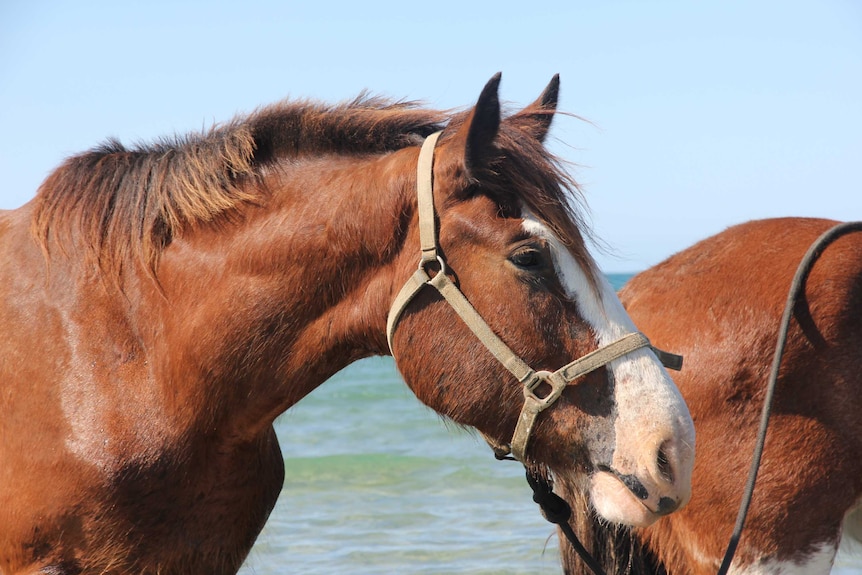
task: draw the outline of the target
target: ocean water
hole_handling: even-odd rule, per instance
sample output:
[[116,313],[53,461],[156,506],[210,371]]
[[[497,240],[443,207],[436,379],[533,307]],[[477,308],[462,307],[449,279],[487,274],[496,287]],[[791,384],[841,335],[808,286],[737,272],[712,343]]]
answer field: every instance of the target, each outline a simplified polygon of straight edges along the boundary
[[397,375],[392,358],[372,358],[360,361],[341,372],[281,417],[276,424],[285,460],[286,480],[278,504],[241,573],[248,575],[357,573],[366,574],[481,574],[560,573],[553,527],[543,519],[532,500],[519,463],[496,461],[488,447],[476,435],[445,422],[418,401]]
[[[477,434],[446,422],[414,397],[398,375],[391,357],[363,359],[340,372],[275,421],[284,458],[286,478],[278,503],[240,573],[244,575],[324,574],[347,573],[360,575],[421,574],[470,574],[474,575],[561,574],[554,526],[546,522],[533,502],[520,463],[496,461],[488,447]],[[834,574],[862,573],[860,557],[841,554]],[[620,287],[629,276],[609,276],[615,287]]]

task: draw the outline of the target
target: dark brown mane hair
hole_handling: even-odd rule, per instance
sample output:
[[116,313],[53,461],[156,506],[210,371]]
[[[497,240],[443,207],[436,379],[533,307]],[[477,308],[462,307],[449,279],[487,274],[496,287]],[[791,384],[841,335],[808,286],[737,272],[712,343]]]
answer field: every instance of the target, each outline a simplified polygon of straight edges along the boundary
[[154,271],[160,251],[187,227],[210,222],[255,199],[260,187],[243,185],[259,176],[262,169],[280,158],[315,153],[359,154],[385,152],[414,144],[441,127],[445,113],[423,109],[411,102],[395,102],[363,94],[352,101],[331,106],[305,101],[276,103],[203,132],[128,149],[114,139],[88,152],[67,159],[39,188],[32,229],[46,250],[51,235],[81,231],[88,251],[102,268],[118,270],[128,253],[136,254],[146,266]]
[[[536,118],[547,114],[552,117],[561,112],[533,110],[528,113],[515,114],[501,124],[495,142],[500,153],[491,159],[480,174],[474,174],[474,183],[504,206],[514,210],[521,204],[548,226],[570,251],[591,282],[595,282],[596,265],[585,244],[585,238],[600,247],[600,243],[593,235],[585,215],[589,213],[581,188],[575,179],[570,175],[564,162],[548,150],[534,134]],[[467,118],[465,112],[453,118],[449,126],[455,127]],[[550,124],[550,118],[541,120]]]
[[[285,101],[267,106],[201,133],[164,139],[151,144],[127,148],[115,139],[80,155],[70,157],[46,179],[38,191],[31,229],[47,253],[50,238],[67,239],[80,235],[84,248],[102,270],[118,274],[129,257],[136,257],[154,276],[160,252],[186,229],[231,216],[239,206],[260,200],[261,186],[246,184],[259,180],[265,169],[283,158],[315,154],[378,154],[417,144],[450,120],[453,126],[464,120],[466,113],[452,116],[445,112],[420,108],[416,102],[395,101],[363,94],[351,101],[330,105],[309,101]],[[490,165],[488,181],[502,199],[519,190],[519,199],[569,246],[585,270],[592,270],[592,261],[582,246],[583,223],[571,201],[580,202],[579,188],[554,156],[518,126],[517,116],[501,125],[499,135],[500,161]]]

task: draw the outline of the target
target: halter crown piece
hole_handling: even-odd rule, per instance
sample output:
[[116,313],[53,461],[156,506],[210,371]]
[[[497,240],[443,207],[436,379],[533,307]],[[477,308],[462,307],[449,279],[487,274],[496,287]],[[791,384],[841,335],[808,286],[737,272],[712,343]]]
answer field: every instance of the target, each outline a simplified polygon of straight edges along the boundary
[[[418,268],[401,289],[391,307],[387,322],[387,337],[390,350],[394,356],[392,341],[399,319],[413,298],[427,285],[436,289],[489,351],[522,385],[525,400],[509,446],[500,446],[486,437],[499,458],[509,453],[523,463],[529,438],[538,414],[556,401],[569,383],[619,358],[644,347],[652,347],[646,336],[639,332],[631,333],[616,341],[566,365],[554,372],[533,370],[498,337],[447,275],[445,261],[438,251],[433,195],[433,158],[434,148],[441,132],[436,132],[426,138],[421,149],[417,167],[417,186],[421,257]],[[534,391],[543,383],[548,384],[552,390],[541,398]],[[427,269],[432,265],[440,267],[432,276]],[[681,358],[667,354],[667,360],[676,357],[681,365]],[[664,362],[662,352],[656,351]]]

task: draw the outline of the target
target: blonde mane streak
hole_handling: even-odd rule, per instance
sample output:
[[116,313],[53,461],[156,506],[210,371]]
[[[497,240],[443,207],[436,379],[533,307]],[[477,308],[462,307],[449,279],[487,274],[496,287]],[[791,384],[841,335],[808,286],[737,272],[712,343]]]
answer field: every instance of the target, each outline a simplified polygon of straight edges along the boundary
[[211,221],[224,212],[236,208],[238,204],[252,200],[255,194],[244,191],[237,178],[252,174],[254,147],[254,139],[245,125],[237,129],[219,135],[214,142],[207,141],[191,144],[189,149],[171,153],[185,156],[173,162],[168,161],[164,173],[165,179],[160,185],[154,186],[151,192],[162,199],[162,214],[169,229],[179,229],[187,223]]

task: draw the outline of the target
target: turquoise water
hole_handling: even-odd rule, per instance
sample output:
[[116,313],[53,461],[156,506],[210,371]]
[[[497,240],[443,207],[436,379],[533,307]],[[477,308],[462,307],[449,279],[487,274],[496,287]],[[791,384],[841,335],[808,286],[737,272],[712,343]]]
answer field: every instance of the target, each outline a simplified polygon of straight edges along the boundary
[[[397,373],[391,357],[363,359],[340,372],[277,420],[276,427],[285,460],[286,480],[277,505],[242,570],[242,575],[324,574],[345,573],[369,575],[410,574],[561,574],[554,528],[542,518],[526,484],[520,463],[496,461],[488,447],[476,434],[444,421],[411,394]],[[860,573],[862,562],[845,563],[843,569],[836,568],[833,573]],[[620,287],[629,276],[609,276],[615,287]]]
[[559,562],[552,526],[544,521],[533,503],[519,463],[496,461],[487,446],[475,435],[443,421],[411,394],[396,372],[392,358],[371,358],[354,364],[330,380],[279,419],[276,425],[284,454],[286,471],[285,485],[276,508],[243,569],[242,574],[327,574],[341,572],[372,574],[411,573],[420,574],[469,573],[475,574],[560,573]]

